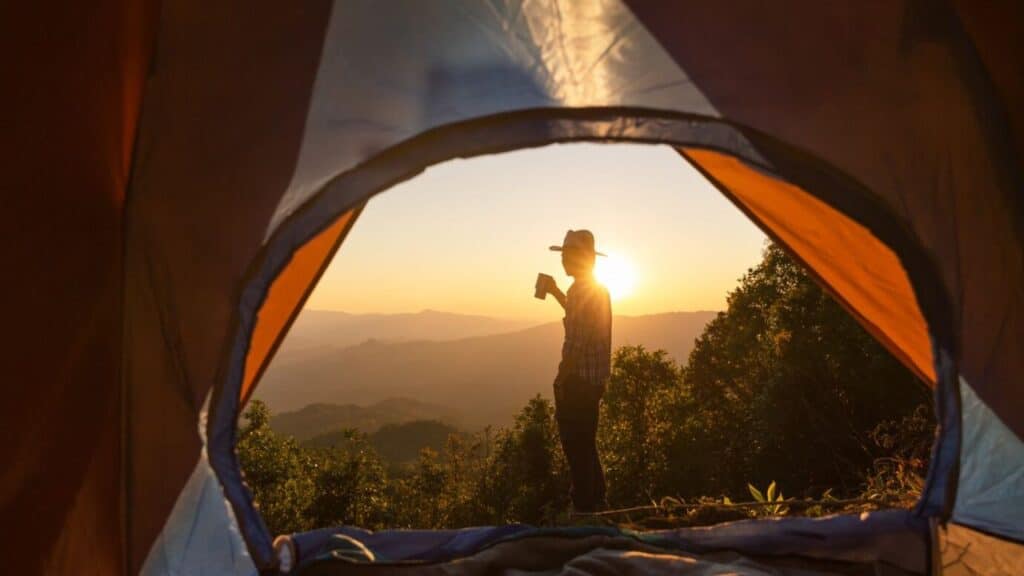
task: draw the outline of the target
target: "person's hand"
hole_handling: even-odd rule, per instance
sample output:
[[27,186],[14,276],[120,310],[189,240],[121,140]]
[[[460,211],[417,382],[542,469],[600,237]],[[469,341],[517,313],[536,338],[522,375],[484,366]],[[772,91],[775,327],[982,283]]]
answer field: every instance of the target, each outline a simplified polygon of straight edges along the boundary
[[539,272],[535,286],[535,297],[539,299],[544,299],[549,294],[555,294],[559,291],[553,277]]
[[543,282],[544,286],[543,287],[546,293],[554,295],[561,293],[561,290],[558,288],[557,283],[553,277],[549,276],[543,276]]
[[564,308],[566,304],[566,296],[558,287],[554,278],[547,274],[539,273],[535,289],[535,297],[539,299],[545,299],[547,294],[553,295],[558,303]]

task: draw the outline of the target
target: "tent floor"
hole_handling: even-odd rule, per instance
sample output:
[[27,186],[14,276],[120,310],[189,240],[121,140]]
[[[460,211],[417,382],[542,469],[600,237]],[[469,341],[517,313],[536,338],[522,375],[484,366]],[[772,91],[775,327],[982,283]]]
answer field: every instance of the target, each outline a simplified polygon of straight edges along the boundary
[[[786,518],[738,521],[708,527],[646,532],[629,532],[611,528],[534,528],[522,525],[451,530],[390,530],[375,533],[347,527],[296,534],[293,539],[301,566],[296,572],[305,576],[337,574],[479,575],[492,574],[513,576],[568,574],[578,575],[631,574],[710,574],[725,571],[741,574],[924,574],[927,570],[929,551],[929,523],[904,509],[879,512],[818,518]],[[345,541],[366,547],[374,560],[357,562],[345,547]]]

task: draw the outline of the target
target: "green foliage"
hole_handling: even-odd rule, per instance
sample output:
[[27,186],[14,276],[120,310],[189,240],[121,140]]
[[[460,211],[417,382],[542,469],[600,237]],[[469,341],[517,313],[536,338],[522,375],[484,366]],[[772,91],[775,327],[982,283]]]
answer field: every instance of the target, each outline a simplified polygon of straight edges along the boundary
[[684,399],[681,371],[663,350],[649,352],[641,346],[624,346],[614,354],[613,369],[603,401],[599,431],[599,443],[608,484],[608,500],[614,506],[626,506],[649,502],[659,494],[670,493],[668,469],[678,459],[672,452],[672,430],[678,422],[675,417]]
[[350,524],[366,527],[435,528],[466,525],[523,522],[540,525],[553,524],[568,505],[568,472],[560,448],[551,402],[538,396],[525,405],[512,428],[494,433],[488,429],[476,435],[450,434],[442,452],[424,447],[413,465],[390,475],[366,436],[352,429],[334,434],[330,445],[299,446],[293,439],[277,435],[269,427],[269,411],[258,399],[247,409],[238,448],[240,463],[264,519],[273,533],[288,533],[323,526]]
[[[388,423],[366,436],[366,442],[387,462],[398,467],[415,462],[423,448],[430,448],[435,451],[443,451],[450,435],[459,433],[458,429],[448,424],[434,420],[417,420],[403,423]],[[306,447],[321,447],[344,446],[350,442],[349,434],[351,429],[344,428],[338,430],[318,435],[301,443]]]
[[536,524],[550,524],[568,505],[567,497],[569,485],[567,466],[560,448],[552,403],[536,395],[516,418],[513,430],[499,432],[496,438],[493,457],[489,460],[480,484],[480,499],[484,506],[484,517],[497,523],[520,522]]
[[[835,495],[911,505],[921,490],[934,428],[927,390],[779,249],[769,245],[760,264],[748,272],[728,298],[728,308],[706,327],[684,368],[676,365],[663,351],[628,345],[615,352],[612,373],[602,404],[598,443],[606,473],[609,502],[615,507],[648,505],[679,521],[691,524],[801,512],[812,516],[834,511]],[[474,434],[454,433],[443,424],[426,422],[381,429],[380,438],[370,438],[353,430],[335,431],[305,446],[270,430],[267,406],[254,400],[246,413],[238,447],[239,460],[268,527],[277,534],[328,525],[353,524],[369,527],[434,528],[521,522],[547,526],[566,521],[569,482],[551,402],[537,395],[524,406],[511,428]],[[422,447],[409,465],[385,467],[379,452],[407,461]],[[766,507],[733,504],[748,495]],[[780,485],[800,499],[784,498]],[[410,429],[421,442],[410,442]]]
[[763,482],[773,478],[802,492],[816,492],[834,486],[848,493],[859,488],[864,470],[885,453],[872,441],[871,432],[882,422],[899,419],[930,401],[927,389],[879,344],[778,247],[769,246],[760,265],[749,271],[728,299],[728,309],[711,322],[697,342],[683,374],[702,427],[681,442],[680,448],[705,457],[699,459],[704,480],[688,484],[698,493],[719,490],[741,493],[748,478]]
[[374,527],[384,525],[382,490],[386,481],[382,462],[357,431],[349,431],[346,438],[348,442],[342,447],[315,449],[303,449],[292,438],[276,435],[269,426],[269,410],[260,400],[253,400],[244,416],[246,421],[241,430],[237,452],[246,483],[252,491],[262,516],[273,534],[307,530],[320,526],[346,523]]
[[787,514],[789,509],[784,505],[785,499],[780,489],[777,494],[777,484],[773,480],[764,493],[748,482],[747,487],[755,502],[774,505],[754,509],[756,515],[778,516]]
[[369,437],[370,442],[381,456],[389,462],[400,463],[415,460],[422,448],[430,448],[436,451],[443,450],[450,436],[459,433],[457,429],[447,424],[437,421],[414,421],[400,424],[386,424]]
[[875,459],[869,472],[865,475],[863,493],[866,498],[889,502],[898,502],[906,506],[912,505],[914,498],[922,491],[934,433],[934,424],[929,406],[921,405],[911,413],[898,419],[883,421],[872,431],[871,437],[876,446],[889,455]]
[[442,527],[448,523],[448,513],[450,509],[451,491],[447,473],[436,452],[429,448],[423,448],[411,474],[397,483],[392,494],[395,502],[406,502],[412,504],[407,508],[396,510],[396,523],[398,527],[415,528],[431,528]]
[[370,528],[381,527],[384,523],[383,513],[385,503],[384,492],[386,478],[382,462],[359,432],[351,430],[348,444],[344,450],[332,449],[317,449],[308,451],[315,463],[316,470],[314,478],[315,492],[306,514],[314,526],[325,526],[343,524],[353,524]]
[[294,440],[276,435],[269,427],[269,411],[263,402],[254,399],[245,414],[246,422],[241,429],[237,448],[239,460],[247,484],[253,492],[261,514],[269,529],[276,534],[310,529],[314,526],[304,514],[313,501],[315,489],[315,467],[310,456],[300,449]]

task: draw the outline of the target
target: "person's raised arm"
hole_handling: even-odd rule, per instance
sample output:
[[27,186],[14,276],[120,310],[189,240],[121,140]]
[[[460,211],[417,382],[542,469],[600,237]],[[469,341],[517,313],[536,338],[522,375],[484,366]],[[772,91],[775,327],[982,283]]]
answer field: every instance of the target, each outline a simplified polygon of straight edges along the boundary
[[566,296],[557,286],[554,282],[552,282],[550,288],[549,292],[557,301],[561,306],[564,310],[566,307]]
[[544,275],[545,284],[544,289],[547,293],[552,295],[564,310],[566,307],[566,296],[559,288],[554,278]]

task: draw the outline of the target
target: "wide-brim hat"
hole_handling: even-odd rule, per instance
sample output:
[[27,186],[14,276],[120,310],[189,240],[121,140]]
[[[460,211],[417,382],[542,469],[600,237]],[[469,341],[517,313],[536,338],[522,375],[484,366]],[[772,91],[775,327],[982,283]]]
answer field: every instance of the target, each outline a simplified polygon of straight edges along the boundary
[[588,230],[569,230],[566,235],[562,245],[551,245],[549,250],[561,252],[567,250],[578,250],[600,256],[606,256],[606,254],[596,251],[595,246],[595,240],[593,234]]

